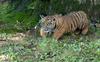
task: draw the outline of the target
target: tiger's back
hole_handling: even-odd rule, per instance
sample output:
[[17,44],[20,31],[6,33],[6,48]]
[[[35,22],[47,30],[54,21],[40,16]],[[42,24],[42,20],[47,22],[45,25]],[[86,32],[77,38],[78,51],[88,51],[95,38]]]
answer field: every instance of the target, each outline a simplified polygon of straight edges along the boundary
[[[72,32],[76,30],[76,29],[80,29],[80,30],[85,28],[85,25],[87,28],[89,24],[88,23],[88,19],[86,13],[82,11],[78,11],[80,12],[73,12],[67,15],[63,16],[62,17],[62,18],[64,22],[63,26],[64,24],[66,28],[66,32],[71,32],[72,30]],[[85,33],[84,32],[84,34],[85,34]]]

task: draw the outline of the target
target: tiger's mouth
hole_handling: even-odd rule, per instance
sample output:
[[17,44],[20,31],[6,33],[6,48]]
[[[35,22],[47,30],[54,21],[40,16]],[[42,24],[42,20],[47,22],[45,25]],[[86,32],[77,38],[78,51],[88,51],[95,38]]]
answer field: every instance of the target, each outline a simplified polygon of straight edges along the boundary
[[52,35],[53,31],[51,30],[44,30],[44,32],[45,32],[47,37]]
[[45,33],[48,33],[52,31],[44,30]]

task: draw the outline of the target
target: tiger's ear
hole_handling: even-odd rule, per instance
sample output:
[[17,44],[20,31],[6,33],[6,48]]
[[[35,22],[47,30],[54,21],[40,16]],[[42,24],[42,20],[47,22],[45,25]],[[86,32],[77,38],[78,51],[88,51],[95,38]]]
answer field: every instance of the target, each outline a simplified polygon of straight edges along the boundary
[[55,21],[55,18],[53,18],[53,21]]
[[40,15],[41,19],[42,18],[46,17],[44,15]]
[[56,21],[56,20],[55,16],[50,16],[52,17],[52,21]]

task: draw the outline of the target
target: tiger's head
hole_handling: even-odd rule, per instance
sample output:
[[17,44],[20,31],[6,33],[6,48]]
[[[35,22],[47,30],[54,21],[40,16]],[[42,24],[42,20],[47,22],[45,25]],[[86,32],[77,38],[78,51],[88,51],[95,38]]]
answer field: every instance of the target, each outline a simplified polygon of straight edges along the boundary
[[40,35],[44,37],[44,36],[51,35],[53,32],[54,34],[55,29],[56,31],[57,22],[59,17],[62,16],[61,13],[60,15],[56,15],[46,16],[45,17],[41,16],[41,18],[39,22],[40,28]]
[[56,21],[54,17],[52,16],[48,16],[41,18],[40,22],[41,21],[40,25],[42,30],[46,33],[50,33],[53,32],[56,26]]

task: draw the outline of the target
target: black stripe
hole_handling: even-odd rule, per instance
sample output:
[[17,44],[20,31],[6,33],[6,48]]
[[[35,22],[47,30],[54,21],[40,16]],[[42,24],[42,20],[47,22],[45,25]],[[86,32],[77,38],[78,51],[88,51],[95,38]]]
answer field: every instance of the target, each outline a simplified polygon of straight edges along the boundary
[[74,17],[78,19],[76,21],[79,23],[81,20],[81,14],[78,12],[74,14],[76,16]]
[[71,31],[75,30],[76,26],[75,24],[77,23],[75,22],[73,16],[71,22],[70,20],[71,26]]
[[83,28],[83,20],[85,23],[85,17],[87,16],[84,15],[85,13],[81,11],[77,12],[79,13],[81,19],[80,20],[80,28]]
[[73,21],[72,19],[74,26],[74,27],[78,27],[79,19],[80,18],[76,16],[76,13],[73,13],[72,15]]

